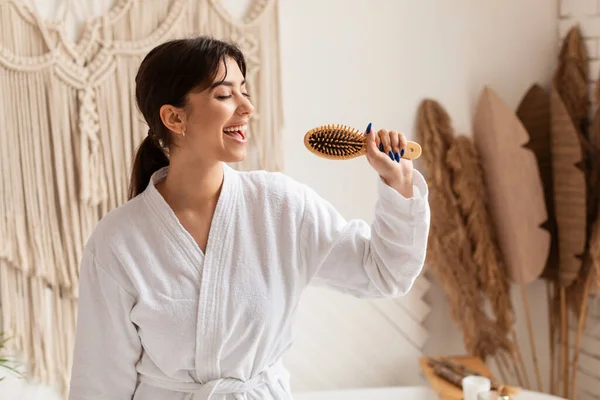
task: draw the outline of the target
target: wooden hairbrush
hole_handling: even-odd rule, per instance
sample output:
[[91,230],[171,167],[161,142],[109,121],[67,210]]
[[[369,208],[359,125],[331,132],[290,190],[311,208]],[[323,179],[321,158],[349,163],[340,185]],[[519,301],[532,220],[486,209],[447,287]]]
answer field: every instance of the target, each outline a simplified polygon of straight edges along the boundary
[[[320,157],[335,160],[345,160],[355,158],[366,154],[366,135],[350,127],[343,125],[323,125],[310,130],[305,134],[304,143],[308,150]],[[417,143],[412,141],[408,141],[402,158],[412,160],[419,158],[422,152],[421,146]]]

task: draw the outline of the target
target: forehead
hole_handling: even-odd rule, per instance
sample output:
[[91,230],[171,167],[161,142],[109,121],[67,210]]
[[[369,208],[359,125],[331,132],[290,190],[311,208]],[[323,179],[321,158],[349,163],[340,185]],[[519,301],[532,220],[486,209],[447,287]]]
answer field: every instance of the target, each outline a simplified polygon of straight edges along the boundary
[[227,57],[224,61],[220,63],[217,72],[214,82],[219,82],[224,80],[239,84],[241,82],[245,79],[238,65],[234,59]]

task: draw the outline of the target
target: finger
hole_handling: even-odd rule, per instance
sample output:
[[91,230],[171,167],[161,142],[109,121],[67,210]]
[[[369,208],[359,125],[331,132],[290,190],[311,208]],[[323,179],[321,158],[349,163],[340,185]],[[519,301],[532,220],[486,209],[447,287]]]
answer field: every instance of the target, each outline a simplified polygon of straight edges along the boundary
[[382,153],[379,149],[380,140],[379,135],[371,130],[371,125],[370,123],[365,132],[366,139],[367,155],[371,160],[384,160],[388,157]]
[[377,133],[380,145],[379,146],[380,151],[384,152],[388,153],[387,152],[391,150],[391,144],[389,140],[389,134],[388,130],[384,129],[380,129]]
[[401,132],[399,132],[398,135],[399,146],[400,152],[400,157],[403,157],[406,151],[406,150],[408,143],[406,136]]
[[385,129],[381,129],[378,131],[378,135],[381,143],[379,147],[380,151],[381,150],[389,156],[391,160],[394,160],[389,134],[389,132]]
[[387,152],[385,148],[386,145],[384,141],[382,136],[387,136],[387,130],[383,129],[381,129],[376,133],[378,146],[379,151],[386,153]]
[[389,134],[390,141],[393,154],[393,157],[396,162],[399,162],[400,158],[400,154],[399,141],[398,136],[399,136],[398,132],[394,131],[390,131]]

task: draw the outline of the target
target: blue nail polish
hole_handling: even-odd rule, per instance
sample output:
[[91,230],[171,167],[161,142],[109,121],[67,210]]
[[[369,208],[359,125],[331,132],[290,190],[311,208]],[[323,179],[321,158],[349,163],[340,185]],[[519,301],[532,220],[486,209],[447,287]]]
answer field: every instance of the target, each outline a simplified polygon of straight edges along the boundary
[[402,158],[404,156],[405,150],[406,149],[402,149],[400,155]]
[[370,134],[371,130],[372,123],[369,123],[367,128],[366,130],[366,134]]
[[384,151],[383,145],[381,142],[379,146],[380,151],[384,152],[382,151]]
[[388,153],[392,161],[394,161],[394,155],[392,151],[388,151],[390,152]]
[[400,160],[400,155],[397,151],[395,154],[395,159],[398,163]]

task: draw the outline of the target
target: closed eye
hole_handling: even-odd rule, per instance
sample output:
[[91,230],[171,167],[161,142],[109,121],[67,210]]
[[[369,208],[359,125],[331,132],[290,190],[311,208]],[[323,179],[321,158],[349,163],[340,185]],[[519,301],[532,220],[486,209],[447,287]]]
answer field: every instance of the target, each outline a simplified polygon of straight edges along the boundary
[[[217,99],[221,100],[225,100],[233,97],[233,95],[219,95],[221,96],[217,96]],[[247,98],[250,98],[250,95],[247,93],[243,93],[241,94]]]

